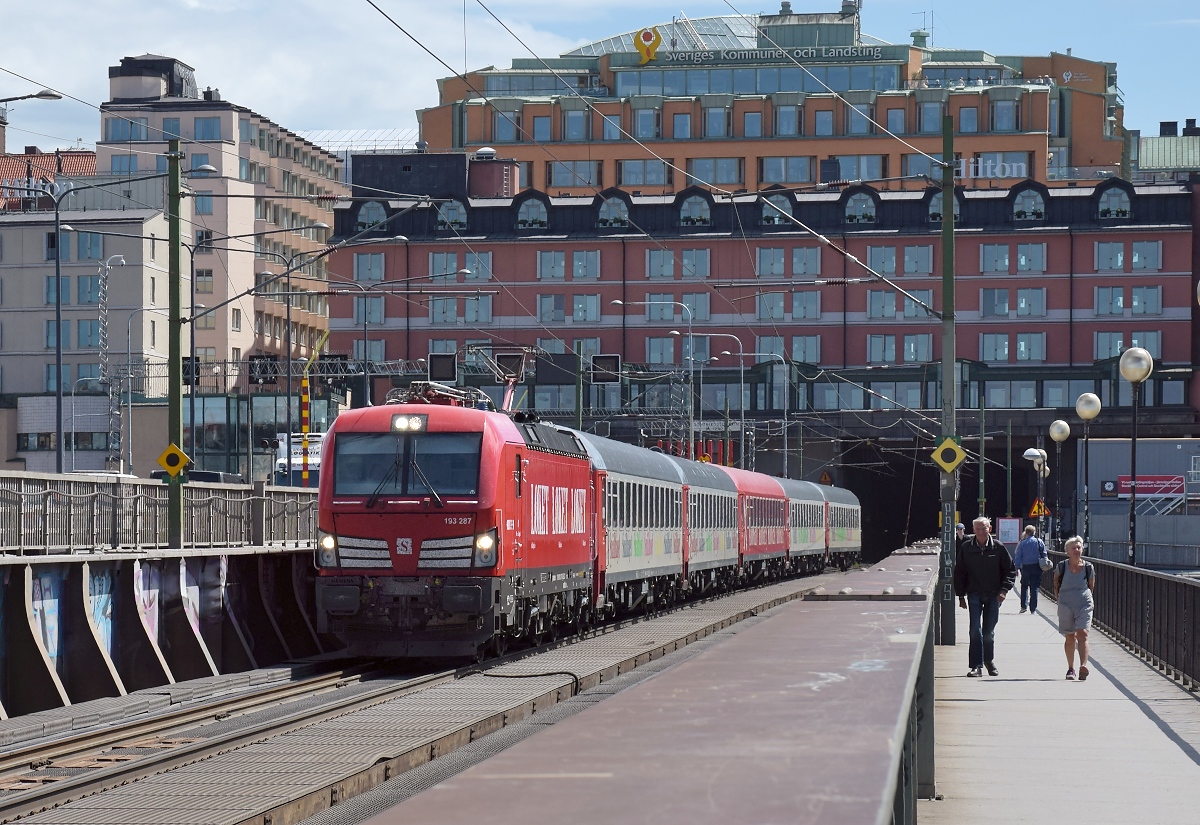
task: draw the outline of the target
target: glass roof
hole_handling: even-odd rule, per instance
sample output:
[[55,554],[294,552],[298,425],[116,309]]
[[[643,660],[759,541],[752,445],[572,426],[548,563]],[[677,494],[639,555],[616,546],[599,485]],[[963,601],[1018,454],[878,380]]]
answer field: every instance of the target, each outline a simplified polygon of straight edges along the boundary
[[[686,20],[681,19],[657,25],[665,48],[671,50],[685,51],[720,48],[725,49],[758,48],[756,16],[745,17],[730,15]],[[616,53],[635,53],[634,38],[640,29],[590,43],[564,53],[563,56],[597,56]]]

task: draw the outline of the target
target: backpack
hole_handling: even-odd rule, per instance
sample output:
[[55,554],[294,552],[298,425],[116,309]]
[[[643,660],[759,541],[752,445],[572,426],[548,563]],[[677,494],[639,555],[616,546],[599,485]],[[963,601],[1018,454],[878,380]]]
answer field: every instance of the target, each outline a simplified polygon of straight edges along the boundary
[[[1055,573],[1058,578],[1060,583],[1065,580],[1065,576],[1067,571],[1068,560],[1064,560],[1058,563]],[[1084,564],[1085,582],[1090,582],[1094,579],[1095,575],[1094,567],[1091,562],[1085,560]]]

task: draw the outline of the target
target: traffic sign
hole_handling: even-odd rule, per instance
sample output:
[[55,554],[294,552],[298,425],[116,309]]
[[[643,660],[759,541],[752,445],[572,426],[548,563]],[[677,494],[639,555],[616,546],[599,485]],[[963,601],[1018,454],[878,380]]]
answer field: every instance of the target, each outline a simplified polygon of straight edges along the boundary
[[831,486],[833,485],[833,479],[828,471],[824,471],[821,475],[818,483],[822,485]]
[[1050,516],[1050,512],[1042,499],[1036,499],[1029,512],[1029,518],[1042,517],[1046,517]]
[[180,474],[186,467],[190,463],[190,459],[179,447],[172,443],[163,452],[158,458],[157,462],[165,470],[168,475],[174,477]]
[[954,439],[947,437],[932,451],[932,459],[947,473],[953,472],[966,458],[966,454]]

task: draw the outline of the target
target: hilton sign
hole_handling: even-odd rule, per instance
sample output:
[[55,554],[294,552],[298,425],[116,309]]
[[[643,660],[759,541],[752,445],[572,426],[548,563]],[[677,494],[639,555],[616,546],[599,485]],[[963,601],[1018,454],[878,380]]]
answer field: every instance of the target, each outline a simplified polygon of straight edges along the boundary
[[955,177],[967,179],[973,178],[996,179],[1023,179],[1029,177],[1027,163],[1017,162],[998,162],[992,159],[967,159],[963,158],[957,162],[955,170]]

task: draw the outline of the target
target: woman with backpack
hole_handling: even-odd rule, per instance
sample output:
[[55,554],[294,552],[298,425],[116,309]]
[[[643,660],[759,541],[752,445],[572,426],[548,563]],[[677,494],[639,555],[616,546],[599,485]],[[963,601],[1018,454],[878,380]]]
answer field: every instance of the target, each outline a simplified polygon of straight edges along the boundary
[[1065,679],[1070,680],[1077,679],[1074,663],[1076,649],[1078,649],[1080,664],[1078,675],[1080,681],[1086,680],[1089,674],[1087,665],[1089,654],[1088,636],[1092,620],[1096,575],[1094,566],[1082,558],[1083,541],[1080,536],[1068,538],[1065,544],[1067,559],[1055,566],[1054,589],[1058,607],[1059,630],[1065,637],[1064,647],[1068,668]]

